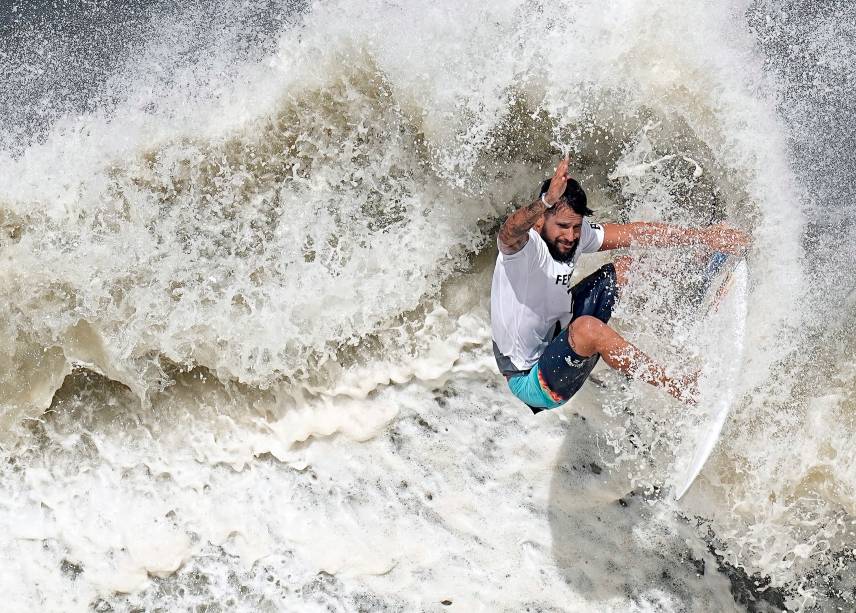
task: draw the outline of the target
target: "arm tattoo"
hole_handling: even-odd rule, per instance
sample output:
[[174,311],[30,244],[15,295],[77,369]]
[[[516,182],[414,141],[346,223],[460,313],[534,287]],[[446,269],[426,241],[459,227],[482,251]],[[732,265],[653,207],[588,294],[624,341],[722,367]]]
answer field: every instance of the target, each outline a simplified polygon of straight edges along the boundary
[[499,236],[500,249],[505,255],[510,255],[519,251],[524,247],[528,240],[528,232],[543,214],[546,209],[540,198],[530,204],[517,210],[508,217],[500,229]]

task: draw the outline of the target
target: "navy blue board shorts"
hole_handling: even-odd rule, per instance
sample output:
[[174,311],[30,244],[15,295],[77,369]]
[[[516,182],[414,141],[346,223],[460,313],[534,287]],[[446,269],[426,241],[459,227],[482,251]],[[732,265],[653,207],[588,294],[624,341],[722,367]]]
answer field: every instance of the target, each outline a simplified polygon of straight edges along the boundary
[[[530,371],[512,376],[507,380],[511,391],[535,413],[563,405],[580,389],[600,358],[599,353],[586,357],[577,355],[571,348],[568,338],[568,327],[558,330],[537,363]],[[576,284],[571,290],[573,302],[571,323],[580,316],[592,316],[607,324],[617,299],[617,287],[615,267],[610,262]]]

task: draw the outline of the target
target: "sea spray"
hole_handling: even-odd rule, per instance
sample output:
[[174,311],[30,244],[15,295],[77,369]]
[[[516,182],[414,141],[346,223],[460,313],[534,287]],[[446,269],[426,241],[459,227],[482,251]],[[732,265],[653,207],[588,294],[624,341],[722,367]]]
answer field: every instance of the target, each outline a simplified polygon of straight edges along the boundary
[[[789,145],[805,108],[786,97],[791,76],[771,71],[766,48],[784,14],[777,6],[561,3],[438,4],[334,3],[271,6],[264,12],[226,2],[213,9],[164,3],[136,15],[142,31],[72,97],[37,74],[78,74],[49,44],[59,13],[3,39],[16,49],[3,66],[29,61],[3,89],[4,123],[0,199],[3,441],[7,570],[0,579],[15,606],[122,608],[178,603],[252,610],[322,607],[407,609],[452,606],[491,608],[728,608],[739,577],[715,569],[740,566],[762,586],[772,581],[768,604],[796,608],[844,591],[853,529],[852,369],[844,363],[855,338],[840,318],[827,330],[815,317],[835,313],[812,290],[825,263],[852,272],[838,233],[825,232]],[[661,496],[691,422],[671,400],[603,370],[564,411],[533,417],[509,395],[490,362],[487,292],[496,228],[511,208],[525,202],[566,150],[603,223],[641,218],[697,225],[726,220],[753,233],[748,345],[738,401],[720,447],[682,507]],[[687,299],[698,252],[633,252],[637,265],[617,326],[674,370],[705,364],[687,332],[694,320]],[[568,556],[591,536],[592,572],[568,564]],[[623,582],[613,580],[631,554],[639,567]],[[821,286],[847,308],[845,287]],[[848,227],[843,204],[830,227]],[[27,559],[24,582],[11,559]],[[833,17],[819,15],[813,23],[822,31]]]

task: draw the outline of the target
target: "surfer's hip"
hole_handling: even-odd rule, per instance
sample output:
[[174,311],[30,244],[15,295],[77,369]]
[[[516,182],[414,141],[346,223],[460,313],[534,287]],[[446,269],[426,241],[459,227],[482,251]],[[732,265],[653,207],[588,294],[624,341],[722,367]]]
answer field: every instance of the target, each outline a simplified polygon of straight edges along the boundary
[[[568,338],[568,327],[564,327],[550,342],[536,364],[529,372],[508,377],[508,385],[512,392],[536,413],[541,410],[557,408],[567,402],[583,385],[599,359],[600,355],[580,356],[572,348]],[[616,271],[612,264],[606,264],[571,288],[574,300],[572,321],[583,316],[595,317],[606,323],[610,319],[617,297]]]

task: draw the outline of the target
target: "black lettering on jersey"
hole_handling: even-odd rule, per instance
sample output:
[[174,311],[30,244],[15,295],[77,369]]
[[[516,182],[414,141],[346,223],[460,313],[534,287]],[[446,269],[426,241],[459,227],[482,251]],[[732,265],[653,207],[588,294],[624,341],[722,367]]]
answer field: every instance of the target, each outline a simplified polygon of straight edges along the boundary
[[573,273],[568,273],[563,275],[556,275],[556,279],[555,284],[558,285],[569,286]]
[[602,228],[603,227],[599,224],[593,223],[589,223],[590,227],[595,230],[601,230]]

